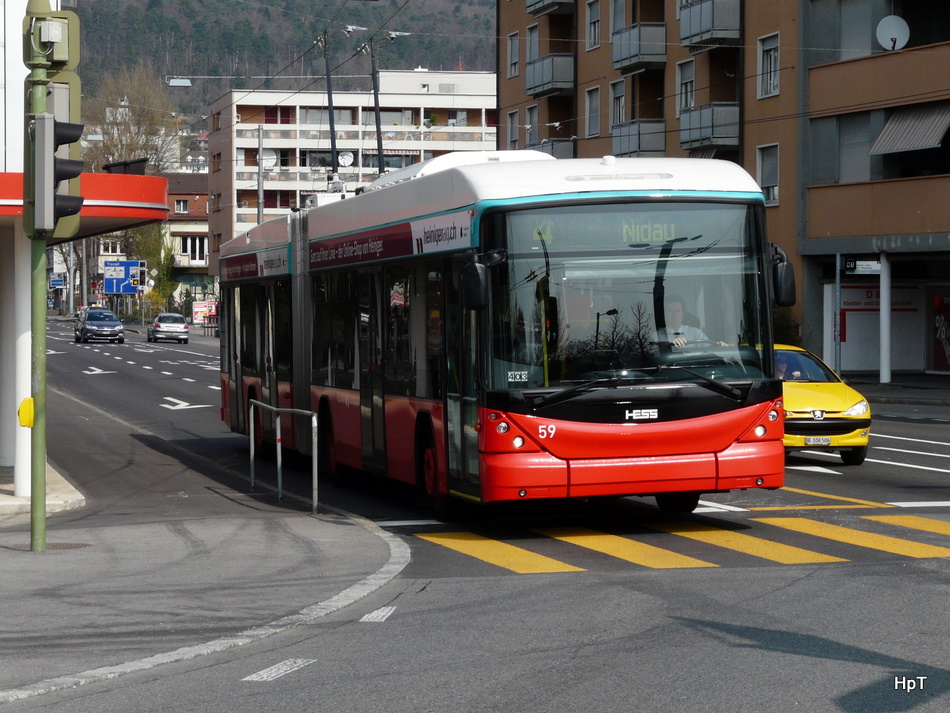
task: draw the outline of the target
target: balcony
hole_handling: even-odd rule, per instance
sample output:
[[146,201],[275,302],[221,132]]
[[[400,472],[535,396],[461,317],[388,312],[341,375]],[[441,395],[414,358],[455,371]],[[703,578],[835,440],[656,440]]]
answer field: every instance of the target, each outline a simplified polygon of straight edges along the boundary
[[613,68],[625,74],[646,69],[652,69],[664,66],[666,62],[666,23],[640,23],[622,29],[613,33],[612,48]]
[[[808,228],[807,235],[810,245],[817,246],[822,238],[855,237],[867,237],[875,241],[868,247],[876,251],[888,246],[900,249],[913,249],[913,245],[926,246],[929,242],[925,236],[946,235],[950,230],[950,202],[945,199],[950,193],[950,175],[941,175],[807,187]],[[807,252],[818,252],[810,248]]]
[[739,43],[741,19],[740,12],[740,0],[700,0],[680,7],[680,43],[685,46],[737,45]]
[[526,12],[536,17],[549,14],[573,14],[575,10],[575,0],[526,0]]
[[612,153],[616,156],[626,156],[630,157],[643,156],[661,156],[665,154],[665,121],[661,119],[647,119],[643,120],[635,120],[612,126]]
[[680,120],[680,145],[682,149],[691,149],[721,146],[738,147],[740,127],[739,104],[734,102],[716,102],[681,111]]
[[546,153],[558,159],[574,158],[574,139],[556,138],[554,139],[545,139],[538,143],[526,146],[527,149],[531,149]]
[[176,254],[174,257],[174,267],[182,269],[187,268],[208,268],[208,261],[207,257],[200,258],[185,254]]
[[525,67],[525,90],[527,94],[537,98],[560,94],[574,93],[574,56],[570,54],[550,54],[527,63]]

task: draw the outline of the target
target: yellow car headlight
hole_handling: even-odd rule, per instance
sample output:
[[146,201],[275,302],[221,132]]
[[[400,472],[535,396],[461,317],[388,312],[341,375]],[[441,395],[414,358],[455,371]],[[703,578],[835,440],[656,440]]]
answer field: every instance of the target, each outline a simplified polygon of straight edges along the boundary
[[851,417],[863,415],[869,413],[869,405],[866,400],[862,400],[856,404],[845,411],[844,411],[843,415]]

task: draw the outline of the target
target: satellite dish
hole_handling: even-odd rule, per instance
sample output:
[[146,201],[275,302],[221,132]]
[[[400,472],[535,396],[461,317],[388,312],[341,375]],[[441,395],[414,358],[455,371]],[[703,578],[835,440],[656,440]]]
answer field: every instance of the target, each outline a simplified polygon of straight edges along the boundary
[[898,50],[904,48],[909,40],[910,32],[907,22],[899,16],[895,15],[891,15],[883,18],[878,24],[876,30],[876,38],[881,47],[889,51]]
[[265,168],[272,168],[277,165],[278,159],[276,151],[272,149],[264,149],[262,156],[264,157],[262,163]]
[[339,154],[338,158],[338,162],[340,166],[348,167],[353,163],[354,157],[352,153],[353,152],[345,151]]

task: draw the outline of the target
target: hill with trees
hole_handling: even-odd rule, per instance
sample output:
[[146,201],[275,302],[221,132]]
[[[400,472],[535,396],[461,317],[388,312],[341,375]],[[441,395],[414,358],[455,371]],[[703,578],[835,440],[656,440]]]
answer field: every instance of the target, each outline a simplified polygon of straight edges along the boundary
[[[144,62],[159,77],[187,77],[193,82],[189,90],[177,90],[172,99],[186,112],[199,113],[214,99],[231,89],[325,89],[325,60],[320,40],[327,35],[335,89],[369,89],[369,59],[357,49],[374,34],[381,39],[390,31],[412,33],[393,42],[377,44],[380,69],[455,69],[495,71],[495,3],[491,0],[336,0],[322,3],[309,0],[88,0],[78,3],[82,27],[82,62],[79,70],[85,94],[96,94],[104,76]],[[343,30],[349,24],[367,28],[348,37]]]

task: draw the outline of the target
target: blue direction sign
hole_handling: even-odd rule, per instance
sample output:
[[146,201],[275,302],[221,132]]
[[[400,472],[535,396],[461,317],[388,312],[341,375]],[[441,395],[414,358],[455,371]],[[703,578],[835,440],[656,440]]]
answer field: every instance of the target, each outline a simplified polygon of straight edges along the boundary
[[146,261],[104,261],[104,293],[109,294],[137,294],[143,285],[144,274],[146,267]]

